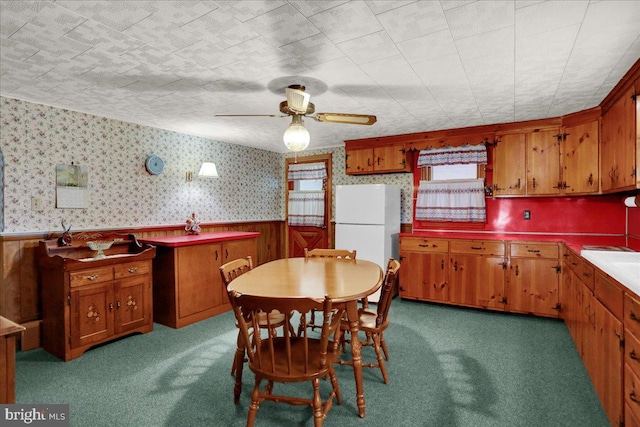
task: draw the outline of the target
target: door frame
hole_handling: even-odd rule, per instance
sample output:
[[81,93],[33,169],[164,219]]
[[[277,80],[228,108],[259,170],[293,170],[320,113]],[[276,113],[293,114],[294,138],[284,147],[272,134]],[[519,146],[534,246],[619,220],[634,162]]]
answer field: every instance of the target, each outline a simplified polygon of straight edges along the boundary
[[331,220],[332,212],[333,189],[332,180],[332,153],[321,154],[302,157],[289,157],[285,159],[285,219],[284,224],[285,234],[284,238],[285,258],[289,258],[289,237],[288,214],[288,200],[290,188],[288,177],[288,172],[290,164],[326,162],[327,168],[327,175],[325,193],[325,224],[327,232],[327,239],[329,248],[334,247],[334,228]]

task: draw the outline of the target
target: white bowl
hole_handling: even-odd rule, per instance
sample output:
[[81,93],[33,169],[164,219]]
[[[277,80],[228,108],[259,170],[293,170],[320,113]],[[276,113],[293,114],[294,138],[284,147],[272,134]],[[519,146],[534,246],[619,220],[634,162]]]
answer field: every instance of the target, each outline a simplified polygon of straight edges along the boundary
[[103,251],[109,249],[115,241],[89,241],[88,240],[87,245],[91,250],[97,251],[97,252],[94,257],[96,259],[105,258],[106,256]]

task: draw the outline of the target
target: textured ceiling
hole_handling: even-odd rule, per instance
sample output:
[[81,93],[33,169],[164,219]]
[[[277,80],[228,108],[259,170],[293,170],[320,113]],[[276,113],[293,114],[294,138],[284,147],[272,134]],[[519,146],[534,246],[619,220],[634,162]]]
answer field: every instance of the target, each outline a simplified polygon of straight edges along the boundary
[[304,83],[318,112],[373,114],[379,118],[374,126],[305,122],[311,134],[310,149],[341,145],[345,140],[558,116],[598,105],[640,55],[640,1],[224,1],[0,1],[0,95],[279,152],[286,151],[281,138],[291,119],[262,117],[213,117],[217,114],[279,114],[278,104],[285,99],[284,88],[290,84]]

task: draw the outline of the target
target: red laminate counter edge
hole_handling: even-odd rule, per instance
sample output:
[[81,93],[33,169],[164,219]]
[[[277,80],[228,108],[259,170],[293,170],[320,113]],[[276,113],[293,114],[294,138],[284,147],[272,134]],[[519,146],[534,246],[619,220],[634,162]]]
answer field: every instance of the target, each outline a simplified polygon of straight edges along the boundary
[[456,239],[491,240],[518,241],[545,242],[557,242],[565,244],[579,254],[582,249],[583,245],[614,246],[627,246],[627,240],[625,235],[595,235],[551,234],[525,233],[487,233],[448,231],[419,231],[415,232],[400,233],[399,237],[416,237],[433,238]]
[[260,236],[260,232],[222,231],[220,232],[208,232],[195,235],[181,235],[161,236],[139,239],[138,241],[142,243],[165,247],[179,247],[220,242],[230,240],[238,240],[243,239],[256,238]]

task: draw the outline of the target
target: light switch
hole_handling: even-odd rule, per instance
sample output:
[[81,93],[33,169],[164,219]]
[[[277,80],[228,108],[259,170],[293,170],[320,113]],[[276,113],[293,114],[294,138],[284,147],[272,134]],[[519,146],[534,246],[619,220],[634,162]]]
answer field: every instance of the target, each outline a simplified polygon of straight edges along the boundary
[[530,210],[524,210],[524,220],[529,220],[531,219],[531,215]]

